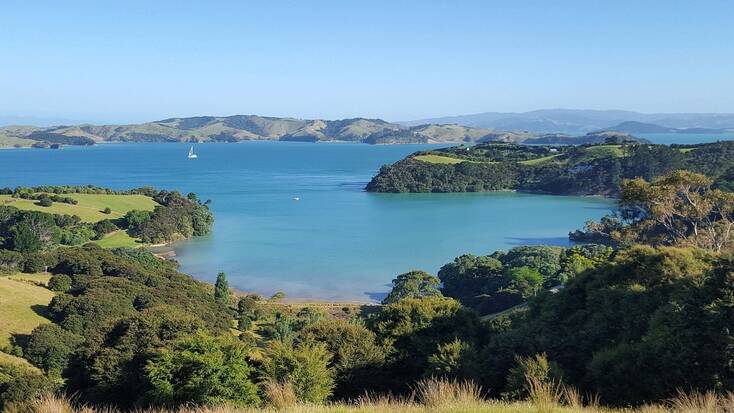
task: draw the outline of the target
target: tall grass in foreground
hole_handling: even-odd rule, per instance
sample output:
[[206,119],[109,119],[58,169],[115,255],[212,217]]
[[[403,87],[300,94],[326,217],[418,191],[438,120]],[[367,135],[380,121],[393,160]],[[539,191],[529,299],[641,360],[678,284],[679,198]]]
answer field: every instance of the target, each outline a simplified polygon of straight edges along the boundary
[[[225,406],[205,407],[183,407],[175,410],[145,409],[134,410],[133,413],[252,413],[256,412],[317,413],[445,413],[451,412],[470,413],[734,413],[734,394],[719,395],[712,393],[680,393],[667,403],[643,406],[638,408],[617,409],[600,407],[595,397],[584,397],[576,390],[548,382],[530,383],[530,396],[527,401],[511,402],[483,399],[481,388],[473,383],[439,379],[426,379],[417,385],[412,395],[405,397],[386,395],[364,395],[351,403],[318,405],[296,403],[291,386],[287,383],[270,383],[265,392],[270,405],[260,408],[238,408]],[[49,395],[25,407],[9,407],[2,413],[124,413],[114,408],[82,406],[65,397]]]

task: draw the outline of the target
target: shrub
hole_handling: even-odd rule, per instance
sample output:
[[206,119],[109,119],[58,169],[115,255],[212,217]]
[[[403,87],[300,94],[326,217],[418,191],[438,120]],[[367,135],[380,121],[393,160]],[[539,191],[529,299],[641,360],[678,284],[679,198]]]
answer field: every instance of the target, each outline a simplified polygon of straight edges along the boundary
[[5,364],[0,364],[0,409],[8,408],[11,405],[16,405],[33,401],[43,395],[55,391],[58,385],[42,374],[29,368],[15,365]]
[[332,357],[323,344],[302,343],[296,347],[275,340],[266,351],[266,359],[263,366],[266,377],[272,381],[279,382],[288,382],[292,384],[297,399],[301,402],[322,403],[331,395],[334,385],[333,372],[327,367]]
[[43,271],[46,269],[47,261],[47,257],[41,253],[31,253],[25,254],[22,266],[22,271],[25,273],[35,273]]
[[0,250],[0,274],[10,274],[14,273],[18,271],[23,260],[23,255],[17,251]]
[[259,403],[257,388],[249,378],[251,370],[246,361],[246,347],[231,338],[214,338],[202,332],[194,336],[180,340],[171,347],[160,350],[144,369],[151,389],[147,393],[147,397],[156,405],[178,405],[186,403],[201,404],[221,404],[226,403],[239,406],[255,405]]
[[48,284],[48,288],[53,291],[58,292],[66,292],[70,290],[72,286],[72,279],[69,275],[63,274],[59,274],[51,277]]
[[103,215],[104,214],[111,214],[112,210],[108,207],[107,207],[102,210]]
[[94,224],[93,229],[95,233],[95,239],[101,239],[106,235],[119,229],[110,219],[106,219],[98,222]]
[[83,339],[81,337],[67,331],[54,324],[42,324],[34,329],[30,336],[29,340],[24,353],[25,357],[36,366],[53,375],[58,375],[66,366],[70,356]]
[[43,197],[38,200],[37,205],[44,207],[49,207],[53,205],[53,201],[48,197]]

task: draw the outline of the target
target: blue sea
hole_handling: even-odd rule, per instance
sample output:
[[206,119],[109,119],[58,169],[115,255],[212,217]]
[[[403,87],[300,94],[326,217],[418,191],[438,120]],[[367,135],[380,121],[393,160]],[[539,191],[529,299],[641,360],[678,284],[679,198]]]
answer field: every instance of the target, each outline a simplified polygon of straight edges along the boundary
[[146,185],[194,193],[209,200],[216,219],[213,234],[174,245],[182,271],[211,282],[219,271],[225,271],[232,287],[268,295],[281,290],[291,297],[333,300],[369,301],[382,299],[395,275],[418,268],[435,274],[440,267],[463,253],[484,254],[525,244],[568,245],[567,233],[609,212],[614,203],[606,199],[522,194],[508,192],[464,194],[376,194],[364,192],[363,187],[382,165],[397,161],[410,153],[437,145],[409,145],[375,146],[359,144],[324,144],[269,142],[247,142],[236,144],[196,144],[198,159],[188,160],[188,144],[107,144],[90,147],[66,147],[61,150],[13,149],[0,151],[1,186],[56,184],[89,184],[124,189]]

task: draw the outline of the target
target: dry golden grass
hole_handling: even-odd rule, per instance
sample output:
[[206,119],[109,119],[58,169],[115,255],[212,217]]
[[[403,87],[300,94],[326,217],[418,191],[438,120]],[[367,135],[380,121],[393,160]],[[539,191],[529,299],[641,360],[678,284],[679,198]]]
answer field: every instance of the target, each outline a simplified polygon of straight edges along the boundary
[[291,408],[297,405],[297,397],[294,389],[291,383],[287,381],[280,382],[272,381],[265,384],[265,392],[270,405],[277,410],[284,410],[288,408]]
[[[558,390],[558,386],[543,387],[537,390],[545,395],[539,394],[524,402],[508,402],[482,399],[480,388],[471,383],[436,379],[428,379],[418,386],[413,397],[378,396],[366,395],[349,404],[308,405],[286,403],[280,407],[270,405],[260,408],[239,408],[224,406],[200,407],[185,407],[175,410],[136,410],[131,413],[244,413],[267,412],[300,413],[447,413],[451,412],[470,413],[535,413],[548,411],[556,413],[734,413],[734,394],[718,395],[711,393],[680,393],[668,403],[623,409],[602,408],[597,405],[583,405],[581,395],[565,389]],[[103,407],[92,408],[77,405],[65,397],[47,396],[24,408],[9,406],[3,413],[123,413],[113,408]],[[269,389],[280,394],[288,392],[287,385],[276,385],[277,389]]]

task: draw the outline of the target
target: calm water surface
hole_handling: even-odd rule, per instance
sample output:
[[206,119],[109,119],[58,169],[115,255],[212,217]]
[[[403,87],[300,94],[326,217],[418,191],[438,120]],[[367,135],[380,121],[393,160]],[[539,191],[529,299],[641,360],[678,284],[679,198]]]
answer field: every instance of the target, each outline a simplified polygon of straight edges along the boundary
[[211,198],[216,221],[212,235],[175,245],[182,271],[211,282],[218,271],[226,271],[232,287],[267,294],[280,290],[293,297],[347,300],[381,299],[394,275],[413,269],[423,269],[435,273],[441,265],[464,253],[484,254],[517,245],[542,243],[567,245],[567,233],[590,219],[597,219],[608,212],[613,203],[604,199],[501,193],[467,194],[373,194],[362,191],[365,184],[381,166],[429,145],[372,146],[359,144],[329,144],[250,142],[238,144],[197,144],[198,160],[186,160],[187,144],[106,144],[89,148],[67,147],[62,150],[0,150],[1,186],[56,184],[89,184],[124,189],[146,185],[200,194],[203,199]]

